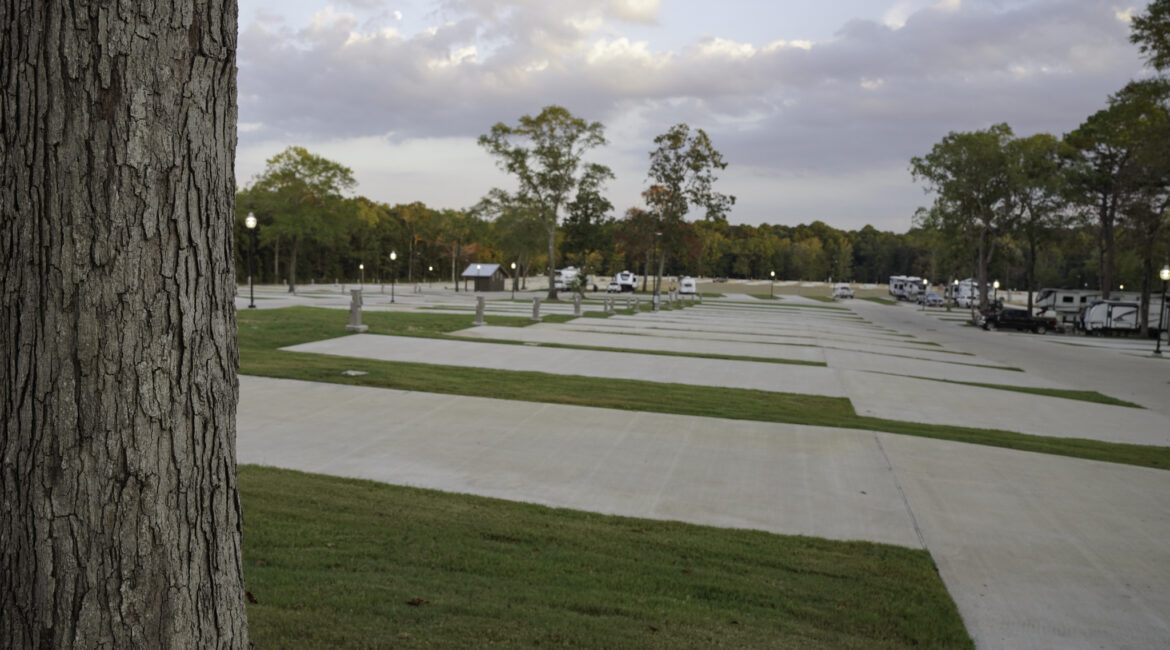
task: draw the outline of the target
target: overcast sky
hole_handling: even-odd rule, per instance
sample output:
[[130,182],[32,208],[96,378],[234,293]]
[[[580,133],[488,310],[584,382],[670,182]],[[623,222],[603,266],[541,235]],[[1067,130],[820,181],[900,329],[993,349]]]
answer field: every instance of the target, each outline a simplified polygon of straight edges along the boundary
[[576,115],[605,124],[610,144],[589,157],[612,167],[617,176],[607,191],[618,216],[641,201],[653,138],[679,121],[706,130],[729,164],[716,188],[738,198],[730,222],[797,225],[819,219],[842,229],[908,230],[915,209],[929,201],[907,171],[910,157],[923,154],[949,131],[972,130],[1007,121],[1019,136],[1045,131],[1060,135],[1074,128],[1130,79],[1146,74],[1136,48],[1128,42],[1130,14],[1144,10],[1145,2],[1092,0],[431,0],[240,0],[238,181],[247,186],[271,156],[294,143],[349,166],[358,181],[357,193],[389,204],[421,201],[434,208],[468,208],[494,187],[515,188],[474,140],[498,121],[511,124],[549,104],[563,105]]

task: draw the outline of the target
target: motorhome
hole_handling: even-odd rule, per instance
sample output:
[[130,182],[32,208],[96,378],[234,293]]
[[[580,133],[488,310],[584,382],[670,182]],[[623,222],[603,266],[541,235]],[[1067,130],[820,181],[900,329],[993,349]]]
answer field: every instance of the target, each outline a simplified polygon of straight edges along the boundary
[[681,278],[679,286],[679,294],[684,295],[695,295],[697,291],[696,281],[688,276]]
[[638,280],[638,276],[628,270],[624,270],[616,275],[614,278],[614,282],[618,284],[621,292],[633,292],[636,288]]

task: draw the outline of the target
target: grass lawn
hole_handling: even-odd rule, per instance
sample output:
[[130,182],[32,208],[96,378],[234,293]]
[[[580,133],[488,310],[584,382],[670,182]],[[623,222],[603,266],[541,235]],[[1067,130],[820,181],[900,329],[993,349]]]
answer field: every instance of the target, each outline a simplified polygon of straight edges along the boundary
[[876,297],[871,296],[869,297],[861,297],[860,299],[866,300],[877,303],[887,305],[896,305],[897,301],[888,298]]
[[972,648],[972,643],[927,551],[861,542],[845,542],[610,516],[245,465],[238,470],[243,515],[243,559],[247,589],[256,601],[248,605],[249,630],[256,648],[525,647],[650,648]]
[[[339,310],[299,307],[270,310],[242,310],[238,313],[241,374],[418,391],[677,414],[825,426],[889,432],[1164,469],[1170,469],[1170,448],[1020,434],[1006,431],[894,421],[858,415],[847,398],[529,372],[386,361],[282,351],[277,348],[345,335],[346,312]],[[474,315],[388,312],[368,312],[362,315],[371,333],[435,337],[472,326]],[[525,326],[532,322],[526,317],[492,317],[493,325]],[[343,370],[360,370],[369,374],[353,377],[341,375]]]

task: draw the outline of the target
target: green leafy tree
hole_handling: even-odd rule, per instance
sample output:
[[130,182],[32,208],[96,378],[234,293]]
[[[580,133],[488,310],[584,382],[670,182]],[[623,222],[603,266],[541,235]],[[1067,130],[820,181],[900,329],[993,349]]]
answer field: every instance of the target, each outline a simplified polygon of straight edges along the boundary
[[705,210],[705,218],[709,220],[726,220],[726,216],[735,201],[735,197],[713,191],[712,186],[717,179],[716,172],[725,169],[727,165],[720,152],[714,148],[707,134],[701,129],[696,129],[693,134],[688,124],[677,124],[653,140],[657,148],[650,153],[649,188],[644,195],[648,205],[659,220],[660,248],[654,291],[660,290],[665,262],[671,250],[683,245],[688,231],[681,224],[692,207],[699,207]]
[[[494,247],[500,251],[507,262],[503,265],[512,273],[513,290],[520,289],[519,278],[527,278],[533,261],[539,257],[546,242],[546,234],[537,206],[498,189],[494,189],[472,210],[476,214],[492,221],[491,238]],[[510,262],[515,262],[518,266],[515,272],[511,272]]]
[[606,250],[613,219],[609,216],[613,209],[613,205],[601,192],[604,182],[614,177],[609,169],[598,165],[588,165],[580,183],[574,200],[568,204],[566,217],[561,230],[564,236],[561,247],[563,256],[584,267],[586,258],[592,253]]
[[347,206],[341,193],[357,185],[348,167],[309,152],[305,148],[293,146],[269,159],[265,170],[255,181],[251,189],[260,211],[266,212],[269,223],[264,230],[264,236],[270,240],[279,239],[288,241],[290,246],[290,259],[288,267],[289,292],[296,292],[297,250],[302,242],[336,234],[339,220]]
[[610,171],[602,165],[582,164],[585,153],[606,143],[603,124],[597,122],[589,123],[573,115],[563,107],[553,105],[544,108],[537,116],[522,116],[515,127],[497,123],[488,134],[481,136],[478,141],[496,160],[502,170],[516,177],[519,184],[517,194],[519,198],[536,206],[547,235],[549,299],[556,299],[554,279],[556,259],[556,234],[560,213],[574,191],[585,181],[605,176]]
[[1007,153],[1010,166],[1011,186],[1015,193],[1021,216],[1019,228],[1025,242],[1026,286],[1028,293],[1028,311],[1032,310],[1033,291],[1037,288],[1035,280],[1035,271],[1038,247],[1050,239],[1056,228],[1062,225],[1065,215],[1066,177],[1063,172],[1062,161],[1065,157],[1062,142],[1050,134],[1041,133],[1025,138],[1020,138],[1010,141],[1007,146]]
[[999,237],[1012,229],[1018,214],[1011,188],[1011,180],[1006,147],[1013,137],[1008,124],[997,124],[985,130],[969,132],[950,132],[927,155],[911,159],[911,170],[915,180],[924,182],[926,191],[935,193],[934,205],[928,210],[920,210],[917,218],[921,226],[936,228],[950,238],[975,240],[977,248],[977,281],[981,288],[980,307],[987,307],[987,291],[988,267],[993,258]]
[[1130,41],[1138,45],[1141,53],[1147,57],[1147,61],[1155,68],[1161,71],[1170,67],[1170,0],[1156,0],[1149,4],[1145,13],[1132,18]]

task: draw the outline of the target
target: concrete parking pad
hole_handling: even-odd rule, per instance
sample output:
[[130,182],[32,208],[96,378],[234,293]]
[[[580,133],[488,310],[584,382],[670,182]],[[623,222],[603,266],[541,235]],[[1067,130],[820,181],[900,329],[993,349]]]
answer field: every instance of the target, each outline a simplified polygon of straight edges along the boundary
[[624,515],[842,539],[861,539],[929,549],[973,637],[980,648],[1154,648],[1170,637],[1170,500],[1170,472],[882,433],[528,403],[241,376],[238,436],[239,461]]
[[722,355],[805,361],[825,363],[825,356],[822,350],[816,347],[705,339],[689,339],[672,336],[635,336],[614,332],[580,331],[568,331],[557,325],[540,324],[522,328],[487,325],[453,332],[454,337],[493,339],[599,347]]
[[939,570],[979,648],[1018,649],[1165,648],[1170,636],[1170,472],[883,433],[881,439]]
[[840,397],[845,395],[838,373],[830,368],[784,364],[662,356],[475,342],[361,334],[283,348],[292,351],[396,361],[598,377],[738,388]]
[[1170,419],[1155,411],[976,387],[956,385],[910,378],[842,370],[842,377],[848,395],[858,414],[886,419],[1005,430],[1030,434],[1162,446],[1170,446]]
[[420,393],[243,376],[238,417],[238,461],[623,515],[850,540],[867,540],[919,548],[920,542],[886,459],[872,433],[867,432]]

